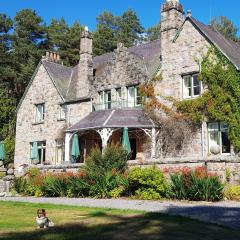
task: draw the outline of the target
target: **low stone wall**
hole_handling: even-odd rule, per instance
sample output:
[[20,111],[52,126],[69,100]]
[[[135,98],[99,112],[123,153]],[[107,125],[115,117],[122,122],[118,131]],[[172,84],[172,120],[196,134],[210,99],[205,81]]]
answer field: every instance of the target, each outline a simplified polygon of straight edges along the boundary
[[[227,181],[233,184],[240,184],[240,159],[232,157],[224,156],[217,157],[205,159],[201,158],[193,160],[190,158],[183,158],[175,159],[177,158],[169,159],[157,159],[149,161],[137,161],[139,160],[129,161],[128,163],[129,169],[136,166],[143,167],[149,167],[154,165],[158,167],[162,170],[170,173],[178,169],[183,169],[181,168],[187,167],[193,169],[205,166],[210,173],[216,174],[220,176],[223,182]],[[81,163],[82,164],[73,164],[51,165],[40,165],[36,166],[34,165],[28,167],[38,167],[42,173],[51,172],[57,173],[68,172],[77,172],[85,164]],[[15,175],[18,175],[17,171]]]
[[213,158],[213,157],[207,159],[201,158],[194,160],[189,158],[169,159],[149,161],[142,162],[136,161],[129,161],[129,167],[131,168],[135,166],[144,167],[152,166],[154,165],[158,167],[162,170],[166,172],[173,172],[174,170],[181,169],[187,167],[193,169],[204,166],[207,168],[208,172],[219,175],[223,182],[228,182],[232,184],[240,184],[240,159],[232,157],[226,156],[221,156]]

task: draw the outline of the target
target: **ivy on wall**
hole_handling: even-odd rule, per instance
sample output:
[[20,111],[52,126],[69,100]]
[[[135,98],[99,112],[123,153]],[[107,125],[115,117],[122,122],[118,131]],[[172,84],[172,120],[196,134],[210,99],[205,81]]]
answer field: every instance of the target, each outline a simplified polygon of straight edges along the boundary
[[204,58],[202,64],[202,70],[199,77],[206,89],[201,96],[193,100],[175,101],[174,104],[178,112],[182,114],[196,122],[200,122],[204,120],[213,121],[217,121],[227,123],[229,126],[229,137],[232,143],[235,147],[236,151],[240,151],[240,73],[232,63],[216,48],[212,46]]

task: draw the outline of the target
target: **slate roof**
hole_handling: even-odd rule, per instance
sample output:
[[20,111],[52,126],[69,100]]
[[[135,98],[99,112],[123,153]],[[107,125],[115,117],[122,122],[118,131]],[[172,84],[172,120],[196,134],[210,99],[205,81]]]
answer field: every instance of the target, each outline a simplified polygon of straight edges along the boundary
[[[68,67],[58,64],[42,60],[43,64],[47,70],[53,81],[56,87],[65,101],[71,101],[76,99],[76,84],[78,72],[78,65],[73,68]],[[240,69],[240,45],[232,41],[225,38],[217,31],[210,26],[204,24],[192,17],[187,17],[186,20],[190,20],[195,27],[214,45],[218,47],[229,59],[236,66],[239,71]],[[156,72],[159,68],[160,64],[161,44],[159,39],[148,43],[142,44],[130,48],[126,51],[139,57],[143,63],[146,68],[149,78],[151,78]],[[93,61],[93,65],[95,69],[105,65],[108,62],[112,61],[114,57],[114,52],[103,54],[103,55],[94,57]]]
[[71,132],[82,130],[92,129],[107,128],[121,128],[125,127],[134,128],[150,128],[154,127],[154,125],[152,121],[145,115],[143,110],[141,109],[117,109],[113,110],[107,110],[103,111],[91,112],[88,116],[81,120],[76,124],[71,127],[66,131]]
[[238,70],[240,70],[240,44],[236,43],[231,40],[227,39],[221,34],[211,26],[203,24],[194,18],[189,16],[189,20],[196,26],[199,31],[203,33],[208,40],[214,45],[219,48],[226,57],[235,65]]

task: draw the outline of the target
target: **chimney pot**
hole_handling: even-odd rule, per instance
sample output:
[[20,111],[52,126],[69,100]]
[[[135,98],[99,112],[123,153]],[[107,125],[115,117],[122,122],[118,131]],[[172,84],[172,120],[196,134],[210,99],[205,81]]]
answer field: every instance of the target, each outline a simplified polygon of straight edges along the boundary
[[190,10],[187,11],[187,16],[190,17],[192,16],[192,11]]

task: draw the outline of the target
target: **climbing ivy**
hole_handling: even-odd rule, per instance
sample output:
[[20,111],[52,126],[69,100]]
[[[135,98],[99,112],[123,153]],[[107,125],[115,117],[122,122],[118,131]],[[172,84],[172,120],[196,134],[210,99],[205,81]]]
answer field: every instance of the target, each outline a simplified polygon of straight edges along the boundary
[[175,101],[174,105],[179,113],[181,113],[196,122],[200,122],[204,120],[213,121],[219,121],[227,123],[229,126],[229,137],[236,150],[240,152],[240,73],[232,63],[216,48],[211,47],[202,62],[202,69],[199,77],[206,89],[201,96],[193,100]]

